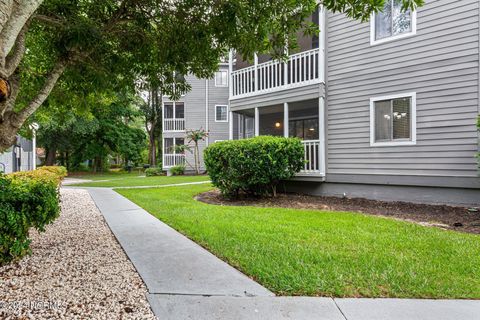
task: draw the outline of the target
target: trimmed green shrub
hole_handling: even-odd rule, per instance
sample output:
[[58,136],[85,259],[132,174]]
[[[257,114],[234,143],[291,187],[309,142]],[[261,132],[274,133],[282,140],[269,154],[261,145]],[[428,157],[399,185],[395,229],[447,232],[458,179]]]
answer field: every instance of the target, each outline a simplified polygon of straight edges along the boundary
[[55,174],[61,178],[62,179],[67,176],[67,170],[65,167],[61,166],[42,166],[44,167],[40,167],[36,170],[41,170],[50,172]]
[[0,175],[0,265],[19,259],[30,252],[29,243],[30,245],[29,232],[30,228],[34,228],[40,232],[45,231],[45,226],[54,221],[58,216],[60,211],[59,202],[58,184],[66,173],[61,169],[50,170],[46,169],[40,169],[35,171],[23,172],[7,175]]
[[160,176],[164,175],[162,168],[149,168],[145,169],[145,174],[147,177],[154,176]]
[[280,181],[290,179],[304,167],[304,150],[300,139],[266,136],[262,136],[249,139],[235,140],[218,142],[209,146],[204,152],[204,161],[212,182],[221,192],[226,197],[237,197],[240,192],[244,192],[250,195],[257,195],[261,196],[270,195],[276,196],[276,188]]
[[171,174],[174,176],[183,175],[185,171],[185,165],[178,165],[174,166],[169,169]]
[[67,171],[65,167],[59,166],[49,166],[45,167],[41,167],[36,170],[30,171],[23,171],[12,173],[7,176],[14,177],[20,179],[20,178],[40,180],[46,182],[52,182],[56,184],[59,184],[63,178],[67,175]]

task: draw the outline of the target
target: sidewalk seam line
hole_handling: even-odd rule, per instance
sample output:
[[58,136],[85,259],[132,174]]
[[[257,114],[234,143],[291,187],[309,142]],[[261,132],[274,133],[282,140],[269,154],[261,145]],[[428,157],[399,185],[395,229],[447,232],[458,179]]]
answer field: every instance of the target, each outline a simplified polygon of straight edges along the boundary
[[337,303],[335,298],[332,298],[333,301],[335,305],[345,320],[348,320],[346,316]]

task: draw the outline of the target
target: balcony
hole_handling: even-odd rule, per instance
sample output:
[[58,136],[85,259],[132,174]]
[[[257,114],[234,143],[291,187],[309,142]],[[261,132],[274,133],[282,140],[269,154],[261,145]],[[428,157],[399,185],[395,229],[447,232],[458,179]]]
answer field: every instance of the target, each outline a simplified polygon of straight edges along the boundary
[[184,165],[185,163],[185,154],[164,154],[163,157],[163,162],[162,164],[163,168],[167,169],[177,165]]
[[321,175],[320,162],[321,161],[320,154],[320,140],[304,140],[302,142],[304,149],[304,158],[305,162],[303,171],[302,169],[299,175]]
[[232,118],[235,122],[235,126],[231,126],[231,139],[244,139],[256,136],[296,137],[302,141],[303,149],[303,159],[305,162],[299,176],[320,177],[325,177],[325,165],[326,161],[325,156],[324,131],[323,120],[318,99],[307,99],[307,100],[285,103],[282,105],[272,105],[239,110],[232,112]]
[[177,102],[165,102],[163,106],[163,132],[181,132],[185,130],[185,107],[183,102]]
[[185,119],[183,118],[178,119],[176,118],[165,118],[164,120],[163,127],[163,131],[166,132],[180,132],[185,130]]
[[320,82],[319,65],[319,48],[290,55],[287,61],[270,61],[245,68],[232,72],[231,77],[232,88],[231,89],[231,99],[243,98],[276,91],[318,83]]

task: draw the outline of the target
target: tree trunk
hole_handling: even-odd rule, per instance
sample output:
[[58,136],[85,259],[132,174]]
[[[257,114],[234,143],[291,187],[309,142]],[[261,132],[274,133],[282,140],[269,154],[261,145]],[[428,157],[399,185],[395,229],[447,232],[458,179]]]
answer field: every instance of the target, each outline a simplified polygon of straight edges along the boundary
[[11,146],[15,143],[18,129],[14,126],[12,124],[8,116],[4,117],[3,122],[0,118],[0,153],[2,153]]
[[156,140],[152,129],[151,132],[149,134],[149,165],[153,167],[157,165],[156,152]]
[[45,163],[46,166],[51,166],[55,165],[56,161],[56,148],[54,147],[52,147],[48,149],[47,152]]
[[42,105],[52,90],[59,78],[63,73],[67,65],[67,61],[58,61],[57,63],[47,76],[42,88],[38,91],[36,95],[28,104],[25,108],[17,112],[13,111],[15,104],[16,94],[12,93],[11,97],[6,99],[3,105],[8,110],[0,110],[0,152],[2,152],[12,145],[19,130],[27,119],[31,115]]
[[199,153],[199,149],[198,142],[195,142],[194,156],[195,166],[195,170],[197,175],[201,174],[200,173],[200,166]]
[[102,172],[103,168],[103,158],[101,156],[97,156],[94,158],[93,167],[93,172],[97,173]]

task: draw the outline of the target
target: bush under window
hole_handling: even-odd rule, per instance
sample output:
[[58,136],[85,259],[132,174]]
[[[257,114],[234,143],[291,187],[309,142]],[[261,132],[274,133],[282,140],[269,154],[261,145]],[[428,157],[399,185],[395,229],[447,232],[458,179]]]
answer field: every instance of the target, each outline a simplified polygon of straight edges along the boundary
[[247,194],[260,196],[271,195],[275,196],[278,184],[283,180],[290,179],[304,167],[304,150],[300,139],[266,136],[262,136],[249,139],[235,140],[218,142],[209,146],[204,153],[204,161],[212,182],[221,192],[226,197],[237,197],[241,191]]

